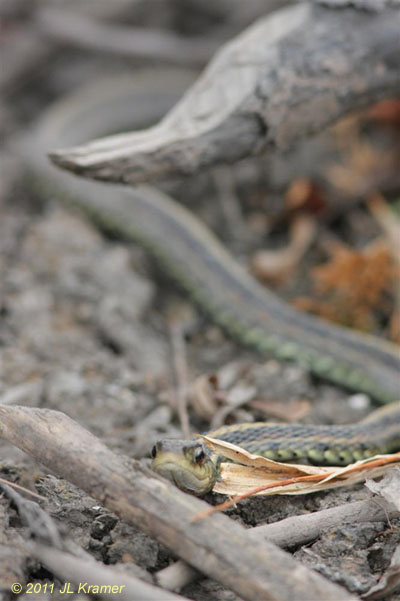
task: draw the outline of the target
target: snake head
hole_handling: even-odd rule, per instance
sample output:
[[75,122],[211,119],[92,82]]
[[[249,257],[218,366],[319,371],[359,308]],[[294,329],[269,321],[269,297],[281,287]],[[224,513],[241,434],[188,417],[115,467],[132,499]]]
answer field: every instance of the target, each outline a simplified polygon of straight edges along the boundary
[[211,491],[219,475],[218,463],[213,458],[213,454],[204,443],[198,440],[160,440],[154,446],[152,450],[152,462],[151,467],[155,472],[171,481],[182,490],[196,496],[202,496]]

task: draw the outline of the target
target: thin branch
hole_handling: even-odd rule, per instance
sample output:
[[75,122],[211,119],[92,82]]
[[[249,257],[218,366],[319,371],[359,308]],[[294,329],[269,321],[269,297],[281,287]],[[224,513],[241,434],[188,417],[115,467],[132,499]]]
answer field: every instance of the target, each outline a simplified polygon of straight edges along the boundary
[[175,392],[177,399],[177,404],[179,419],[183,435],[186,439],[190,437],[190,423],[187,406],[188,394],[188,368],[186,358],[186,351],[182,325],[179,321],[172,320],[170,326],[170,335],[176,384]]
[[51,545],[58,548],[62,547],[61,536],[55,523],[49,515],[35,502],[26,499],[10,486],[1,481],[0,486],[4,491],[6,495],[16,506],[23,522],[28,528],[29,536],[34,536],[39,540],[43,540],[50,541]]
[[42,496],[37,493],[26,488],[15,483],[2,478],[0,478],[0,487],[4,487],[2,488],[8,487],[16,491],[21,491],[19,492],[26,494],[24,495],[29,495],[38,500],[47,500]]
[[395,94],[400,90],[399,64],[400,44],[400,10],[390,9],[375,13],[348,8],[337,10],[311,3],[300,3],[260,20],[222,48],[196,83],[158,125],[147,130],[105,138],[80,146],[51,152],[51,158],[58,165],[87,177],[131,184],[194,173],[201,169],[225,162],[234,162],[246,156],[263,151],[281,151],[289,148],[297,141],[324,128],[345,114],[367,105],[383,97]]
[[258,540],[266,539],[281,547],[291,547],[307,543],[315,539],[328,529],[346,523],[359,523],[381,521],[386,522],[389,518],[398,517],[400,512],[381,497],[378,501],[371,500],[355,502],[304,515],[289,517],[274,523],[254,528],[248,533],[250,537]]

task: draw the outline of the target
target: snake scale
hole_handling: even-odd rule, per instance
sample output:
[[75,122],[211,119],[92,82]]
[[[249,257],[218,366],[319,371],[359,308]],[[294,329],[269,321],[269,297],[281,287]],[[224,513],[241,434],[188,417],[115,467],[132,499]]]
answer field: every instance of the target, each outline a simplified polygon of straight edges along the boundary
[[[183,207],[155,188],[143,186],[135,188],[84,180],[53,167],[45,155],[51,149],[73,145],[116,131],[147,126],[159,118],[179,97],[192,80],[192,75],[181,70],[155,71],[130,77],[121,77],[94,84],[53,105],[19,146],[24,158],[32,187],[46,197],[55,196],[68,206],[75,207],[95,221],[100,227],[123,239],[137,241],[148,251],[162,268],[210,318],[241,343],[269,356],[298,363],[320,378],[354,391],[364,392],[383,404],[399,399],[400,359],[398,349],[388,342],[324,322],[296,310],[258,283],[236,262],[208,229]],[[400,407],[393,403],[383,423],[385,428],[390,420],[396,424],[394,437],[398,442],[400,426]],[[387,439],[382,440],[382,419],[374,422],[381,425],[376,444],[370,444],[375,449],[388,449]],[[302,442],[307,435],[314,436],[308,425],[292,435]],[[236,442],[240,426],[230,432],[225,431],[226,439]],[[367,438],[374,433],[371,425],[363,432]],[[322,447],[314,444],[314,453],[322,452]],[[260,429],[257,440],[262,440],[263,433]],[[253,435],[257,427],[253,424]],[[347,456],[354,459],[354,453]]]

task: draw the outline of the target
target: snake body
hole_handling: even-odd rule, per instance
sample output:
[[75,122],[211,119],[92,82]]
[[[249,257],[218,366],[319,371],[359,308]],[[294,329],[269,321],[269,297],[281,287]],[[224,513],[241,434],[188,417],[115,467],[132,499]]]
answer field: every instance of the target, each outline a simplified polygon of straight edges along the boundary
[[399,397],[400,356],[397,348],[388,342],[327,323],[297,311],[255,281],[229,254],[208,229],[183,207],[154,188],[146,187],[133,188],[84,180],[55,168],[48,162],[46,154],[48,150],[81,142],[127,126],[140,127],[156,119],[174,102],[191,80],[191,76],[181,72],[168,71],[139,76],[133,81],[126,78],[92,86],[56,104],[48,110],[29,139],[24,139],[23,148],[28,169],[33,176],[32,185],[47,196],[56,195],[65,205],[77,207],[114,235],[141,243],[164,269],[208,316],[240,342],[270,356],[297,362],[319,377],[352,390],[364,392],[381,402],[391,402]]
[[[48,150],[71,145],[128,127],[142,127],[158,119],[176,100],[192,80],[191,74],[169,71],[138,76],[134,79],[120,78],[91,86],[56,104],[47,111],[36,127],[20,144],[33,188],[47,197],[54,196],[66,205],[78,208],[104,229],[123,239],[136,241],[143,245],[165,271],[211,319],[239,341],[267,355],[296,362],[321,378],[355,391],[361,391],[384,403],[399,399],[400,358],[397,347],[374,337],[329,324],[295,310],[255,281],[229,254],[208,229],[183,207],[158,190],[148,187],[133,188],[85,180],[53,167],[45,157]],[[289,457],[304,448],[309,459],[325,453],[319,438],[321,431],[308,426],[286,426],[287,430],[275,429],[286,443],[286,452],[276,438],[265,444],[266,426],[253,424],[218,432],[227,441],[246,443],[249,450],[263,450],[270,456]],[[341,441],[340,450],[328,452],[351,459],[376,450],[385,451],[399,438],[400,411],[398,405],[384,421],[377,421],[378,426],[349,427],[345,429],[325,427],[324,434]],[[383,434],[386,427],[390,433],[389,439]]]
[[[281,462],[291,461],[297,463],[309,462],[320,465],[332,465],[341,466],[379,454],[389,453],[400,450],[400,401],[386,406],[374,412],[366,419],[356,424],[336,426],[328,425],[254,423],[225,426],[207,433],[207,436],[237,445],[251,453]],[[152,450],[152,469],[176,484],[182,489],[198,496],[202,496],[211,490],[219,477],[221,458],[208,448],[202,440],[159,440]]]
[[352,462],[366,458],[378,453],[388,453],[400,449],[400,403],[397,402],[373,413],[367,419],[355,424],[335,426],[329,425],[253,423],[221,427],[217,430],[208,433],[209,436],[240,446],[249,451],[277,461],[298,461],[307,460],[320,465],[346,465]]

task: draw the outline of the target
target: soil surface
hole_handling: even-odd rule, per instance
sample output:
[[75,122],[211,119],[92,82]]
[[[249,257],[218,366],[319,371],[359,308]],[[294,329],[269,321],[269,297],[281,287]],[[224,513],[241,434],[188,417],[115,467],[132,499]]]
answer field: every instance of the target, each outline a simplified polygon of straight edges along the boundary
[[[302,368],[253,354],[226,337],[222,331],[204,318],[159,272],[140,247],[108,238],[77,213],[64,209],[55,198],[37,198],[21,178],[23,166],[10,147],[15,135],[25,131],[52,101],[94,74],[115,71],[115,63],[69,50],[59,51],[31,78],[20,79],[0,104],[3,139],[1,148],[2,184],[0,231],[0,403],[61,410],[102,439],[114,452],[148,462],[151,448],[159,438],[183,436],[176,409],[180,383],[175,364],[183,360],[185,367],[185,395],[193,433],[224,423],[292,417],[308,423],[346,423],[358,421],[370,412],[374,403],[365,395],[353,394],[315,380]],[[1,442],[0,477],[35,491],[47,499],[41,504],[68,537],[99,560],[145,578],[174,561],[168,550],[139,530],[124,523],[77,488],[53,474],[10,445]],[[221,201],[214,174],[204,174],[190,181],[170,184],[180,199],[184,198],[219,235],[242,262],[249,262],[253,250],[266,241],[261,211],[279,215],[287,185],[280,160],[254,159],[228,171],[241,212],[239,236]],[[382,522],[345,525],[327,530],[318,540],[301,548],[291,549],[297,559],[360,596],[373,586],[389,565],[394,549],[400,544],[400,518],[389,524]],[[54,576],[28,555],[25,542],[30,535],[16,508],[6,495],[0,495],[0,599],[11,600],[10,587],[13,582],[52,582]],[[363,484],[349,488],[306,496],[247,499],[227,513],[249,527],[370,497]],[[356,247],[373,240],[380,230],[368,213],[355,202],[347,212],[320,224]],[[277,291],[288,299],[310,290],[310,280],[305,276],[323,251],[314,245],[292,278]],[[214,581],[203,579],[187,586],[181,593],[196,600],[232,600],[238,597]],[[300,175],[310,178],[315,170],[315,147],[325,144],[322,137],[289,158],[290,181]],[[285,223],[278,225],[269,238],[273,247],[285,246],[288,236]],[[210,406],[205,407],[198,389],[205,390]],[[224,500],[222,496],[208,495],[210,504]],[[56,595],[42,594],[39,599],[56,599]],[[17,599],[33,598],[23,593]],[[395,593],[385,601],[395,601]]]

